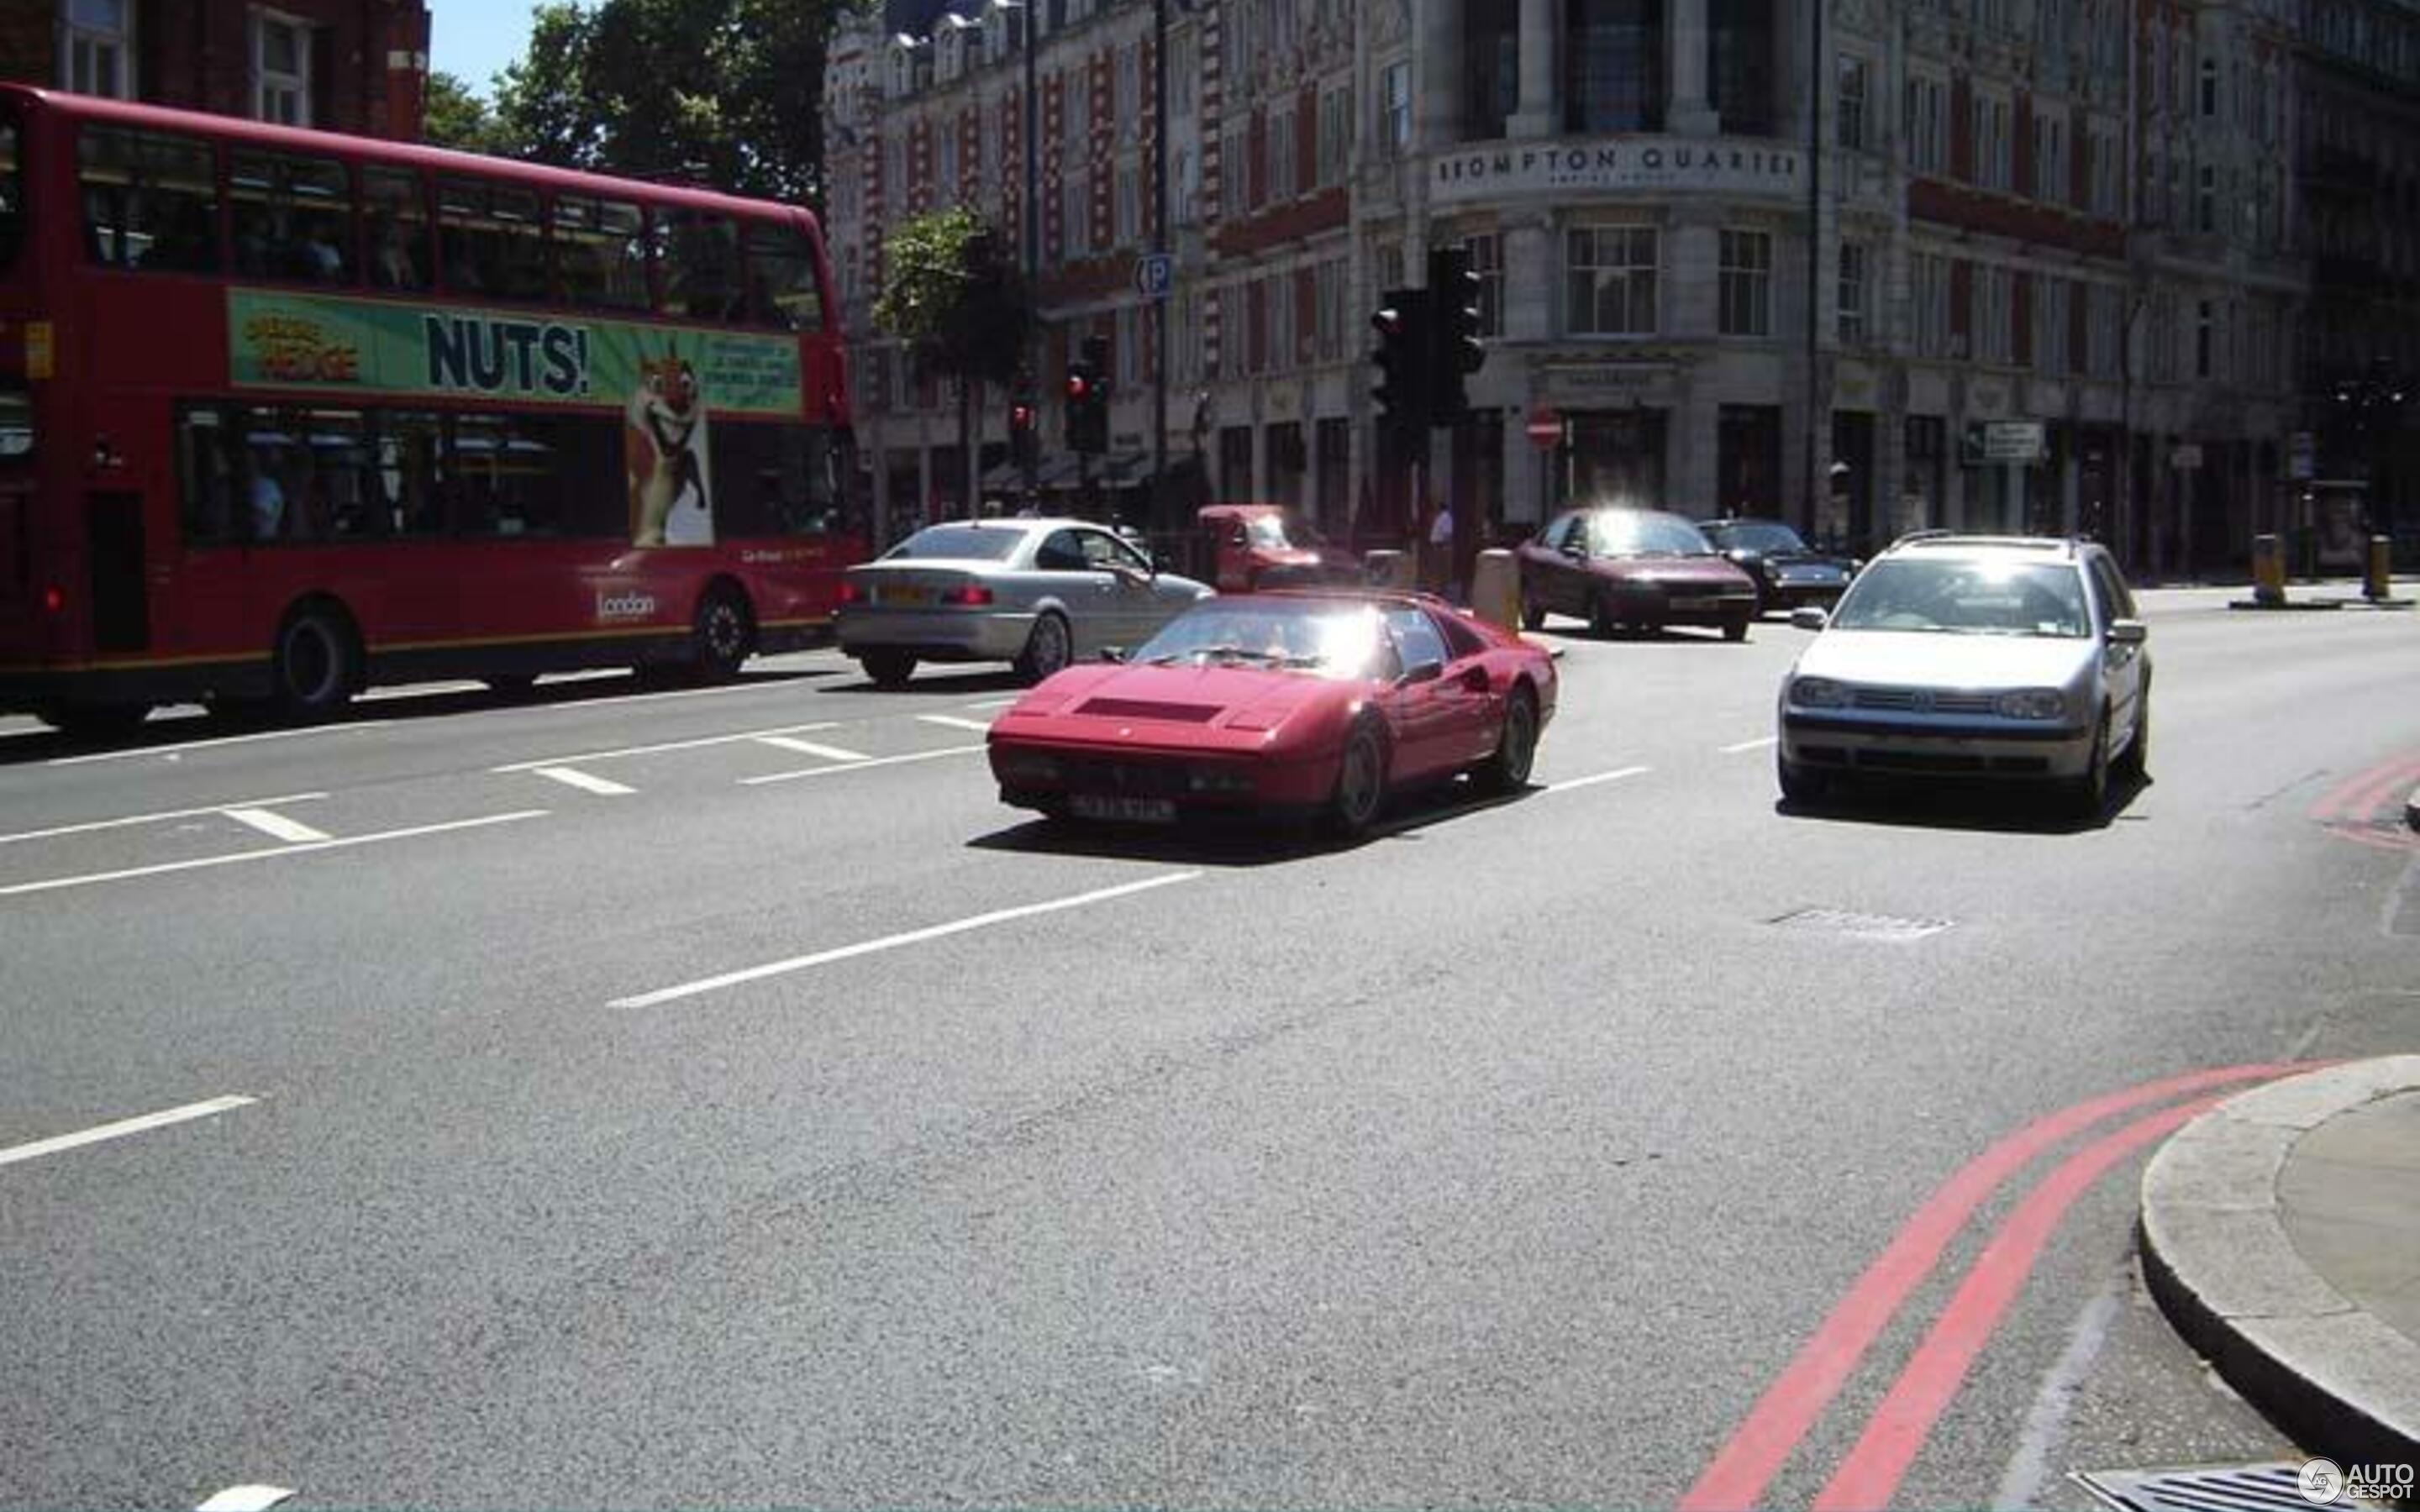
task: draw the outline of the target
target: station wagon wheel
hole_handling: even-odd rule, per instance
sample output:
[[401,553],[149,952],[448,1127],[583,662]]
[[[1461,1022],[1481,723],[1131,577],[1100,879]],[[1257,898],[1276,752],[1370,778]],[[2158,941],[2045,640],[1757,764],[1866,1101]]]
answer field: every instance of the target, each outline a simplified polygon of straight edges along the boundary
[[2147,774],[2149,740],[2150,732],[2149,683],[2147,679],[2137,694],[2137,711],[2133,737],[2127,749],[2116,764],[2118,772],[2130,781],[2140,781]]
[[1329,807],[1330,828],[1341,838],[1351,840],[1364,836],[1383,807],[1386,792],[1386,752],[1384,743],[1375,727],[1366,722],[1356,725],[1347,736],[1341,760],[1338,778]]
[[1046,611],[1036,618],[1024,650],[1015,662],[1016,671],[1028,683],[1038,683],[1066,667],[1072,659],[1072,637],[1065,620],[1055,611]]
[[2073,817],[2083,820],[2095,819],[2102,813],[2108,798],[2112,764],[2109,752],[2110,720],[2105,707],[2097,727],[2086,771],[2071,781],[2067,793],[2067,807]]
[[1509,699],[1497,749],[1475,775],[1480,786],[1486,792],[1501,795],[1518,791],[1528,784],[1539,733],[1536,701],[1526,687],[1516,687]]

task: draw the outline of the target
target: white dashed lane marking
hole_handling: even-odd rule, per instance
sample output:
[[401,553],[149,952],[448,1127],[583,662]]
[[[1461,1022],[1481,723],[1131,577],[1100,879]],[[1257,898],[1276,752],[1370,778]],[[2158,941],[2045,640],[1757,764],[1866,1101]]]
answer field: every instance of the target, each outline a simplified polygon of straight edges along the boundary
[[258,1099],[240,1095],[231,1095],[116,1121],[78,1132],[0,1149],[0,1165],[7,1165],[78,1148],[209,1117],[255,1103]]
[[866,754],[833,746],[777,735],[761,737],[759,744],[828,761],[843,763],[861,763],[871,759]]
[[1542,791],[1548,794],[1559,793],[1621,779],[1648,773],[1652,768],[1645,766],[1634,766],[1547,784]]
[[262,807],[242,807],[225,810],[226,817],[275,839],[291,843],[309,843],[330,841],[333,837],[329,834]]
[[830,721],[775,727],[706,737],[540,758],[489,768],[496,773],[530,772],[546,767],[556,767],[667,752],[697,749],[756,740],[774,735],[785,735],[827,730],[836,727]]
[[1735,754],[1770,748],[1777,744],[1777,736],[1765,736],[1756,739],[1743,742],[1720,748],[1720,754]]
[[266,1485],[255,1484],[233,1487],[217,1492],[196,1508],[196,1512],[261,1512],[295,1495],[294,1489]]
[[969,745],[881,758],[865,759],[825,766],[762,775],[740,779],[740,785],[753,786],[922,762],[940,758],[985,752],[987,748],[981,745]]
[[250,862],[296,856],[444,833],[473,829],[546,816],[550,810],[517,811],[466,820],[318,841],[292,843],[274,848],[31,882],[0,887],[0,897],[13,897]]
[[182,810],[163,811],[54,826],[39,830],[0,836],[0,845],[185,819],[229,813],[240,809],[263,809],[269,806],[326,799],[326,793],[302,793]]
[[921,721],[943,727],[986,733],[991,727],[988,721],[979,720],[946,715],[922,715],[917,717]]
[[532,775],[547,779],[582,791],[599,795],[626,795],[633,794],[636,790],[624,784],[563,765],[548,765],[529,768]]

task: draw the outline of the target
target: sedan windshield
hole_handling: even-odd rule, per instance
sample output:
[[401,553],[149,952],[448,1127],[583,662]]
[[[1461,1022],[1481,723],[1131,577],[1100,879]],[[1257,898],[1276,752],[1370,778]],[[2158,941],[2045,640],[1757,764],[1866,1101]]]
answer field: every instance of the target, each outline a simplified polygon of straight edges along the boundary
[[1691,523],[1675,516],[1651,512],[1613,511],[1595,515],[1590,525],[1591,553],[1602,556],[1656,555],[1711,555],[1714,549],[1703,534]]
[[1206,602],[1171,622],[1131,655],[1134,663],[1158,665],[1246,665],[1303,671],[1338,680],[1367,675],[1379,659],[1384,640],[1379,616],[1369,605],[1311,602],[1297,604],[1246,600]]
[[1705,526],[1704,532],[1719,547],[1726,549],[1744,549],[1769,555],[1802,553],[1807,549],[1804,541],[1790,526],[1776,522],[1725,521]]
[[1019,529],[967,524],[929,526],[886,551],[883,560],[939,559],[1005,561],[1029,533]]
[[1901,559],[1874,563],[1856,581],[1829,622],[1834,628],[2065,638],[2084,638],[2090,632],[2081,577],[2072,566],[2032,563]]

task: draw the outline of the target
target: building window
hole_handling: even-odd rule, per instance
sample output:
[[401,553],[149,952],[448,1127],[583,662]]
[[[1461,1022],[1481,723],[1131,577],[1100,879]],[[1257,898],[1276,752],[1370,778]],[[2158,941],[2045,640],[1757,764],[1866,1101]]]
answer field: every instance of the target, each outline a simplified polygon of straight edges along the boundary
[[1775,34],[1772,0],[1707,0],[1708,46],[1707,77],[1712,104],[1720,116],[1722,131],[1730,135],[1772,136],[1776,130]]
[[2055,377],[2070,371],[2069,334],[2070,283],[2062,278],[2038,274],[2032,284],[2032,364],[2036,372]]
[[1508,117],[1518,108],[1518,7],[1482,4],[1464,7],[1463,41],[1465,103],[1464,134],[1467,140],[1491,140],[1505,136]]
[[1342,257],[1318,263],[1314,272],[1315,349],[1320,362],[1338,362],[1344,354],[1345,301],[1347,265]]
[[1572,132],[1592,134],[1661,129],[1664,100],[1664,21],[1660,0],[1568,0],[1565,9],[1564,84],[1564,127]]
[[2070,197],[2071,184],[2065,118],[2038,108],[2034,120],[2033,182],[2030,190],[2035,199],[2064,205]]
[[2196,378],[2206,379],[2212,376],[2215,317],[2215,307],[2212,301],[2197,301],[2196,314],[2195,371]]
[[1399,157],[1408,150],[1412,141],[1410,71],[1407,60],[1388,65],[1381,77],[1380,120],[1377,134],[1381,150],[1389,159]]
[[1915,74],[1906,81],[1903,131],[1907,141],[1909,166],[1914,173],[1937,175],[1945,171],[1947,160],[1947,88],[1940,80]]
[[1468,237],[1463,243],[1468,254],[1470,270],[1478,278],[1478,334],[1484,339],[1502,335],[1503,270],[1500,236],[1495,232]]
[[1316,157],[1317,166],[1317,187],[1326,188],[1345,182],[1352,115],[1352,98],[1349,88],[1327,91],[1321,97]]
[[2119,366],[2120,325],[2123,293],[2118,287],[2097,284],[2089,286],[2087,297],[2087,340],[2086,369],[2091,376],[2101,378],[2117,377]]
[[939,130],[939,164],[938,177],[940,194],[947,201],[954,202],[958,197],[961,174],[960,134],[954,125],[945,125]]
[[256,12],[253,18],[253,71],[255,85],[255,116],[263,120],[293,126],[311,126],[311,29],[302,21],[270,12]]
[[1868,67],[1864,58],[1842,54],[1838,59],[1836,95],[1836,145],[1843,150],[1863,150],[1867,146],[1866,104],[1868,90]]
[[2204,164],[2198,168],[2198,181],[2195,215],[2195,227],[2196,231],[2206,233],[2214,231],[2216,223],[2215,202],[2216,189],[2216,174],[2214,166]]
[[1911,315],[1913,343],[1918,356],[1937,358],[1947,354],[1949,276],[1946,260],[1938,255],[1916,253],[1910,258]]
[[1978,308],[1975,311],[1976,356],[1979,361],[2005,364],[2012,360],[2012,340],[2013,272],[2006,267],[1979,266],[1975,282]]
[[2009,101],[1978,94],[1972,103],[1971,126],[1974,147],[1974,181],[1981,187],[2003,191],[2011,188],[2011,146],[2009,136]]
[[1574,335],[1652,335],[1657,329],[1657,288],[1658,232],[1645,226],[1576,227],[1567,233],[1567,327]]
[[1769,233],[1725,230],[1720,232],[1719,333],[1726,335],[1766,336],[1771,332],[1772,238]]
[[2205,57],[2200,64],[2199,115],[2206,119],[2215,118],[2217,114],[2218,74],[2216,60]]
[[63,87],[80,94],[132,99],[135,92],[132,65],[132,19],[131,0],[68,0],[62,27],[60,81]]
[[1837,284],[1838,342],[1843,347],[1862,347],[1868,339],[1867,313],[1868,301],[1868,249],[1861,243],[1845,241],[1840,244]]
[[1115,197],[1116,244],[1120,246],[1135,246],[1140,238],[1141,202],[1140,168],[1131,162],[1118,166],[1115,182]]
[[1296,181],[1298,162],[1295,131],[1295,112],[1289,109],[1271,114],[1267,127],[1267,192],[1261,202],[1270,204],[1282,204],[1295,197],[1298,187]]

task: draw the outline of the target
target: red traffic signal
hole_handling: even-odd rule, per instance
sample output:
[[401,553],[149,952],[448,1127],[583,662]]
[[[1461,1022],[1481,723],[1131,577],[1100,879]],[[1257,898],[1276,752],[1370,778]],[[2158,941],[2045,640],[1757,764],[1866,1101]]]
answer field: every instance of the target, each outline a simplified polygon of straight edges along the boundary
[[1020,431],[1032,429],[1035,421],[1034,409],[1030,405],[1022,402],[1012,405],[1010,411],[1010,424],[1013,428]]

